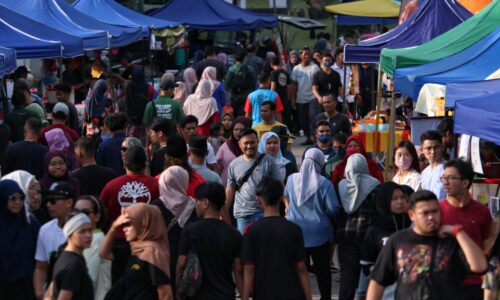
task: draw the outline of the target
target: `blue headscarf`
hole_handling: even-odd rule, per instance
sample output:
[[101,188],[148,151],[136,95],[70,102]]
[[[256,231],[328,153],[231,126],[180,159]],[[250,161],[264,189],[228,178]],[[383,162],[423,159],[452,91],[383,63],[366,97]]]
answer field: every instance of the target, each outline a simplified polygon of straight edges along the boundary
[[16,182],[12,180],[5,179],[0,181],[0,235],[2,242],[0,245],[0,284],[11,283],[19,279],[31,277],[33,273],[35,264],[34,257],[38,232],[40,225],[33,217],[30,224],[28,223],[24,208],[18,213],[14,214],[7,209],[9,197],[17,193],[24,194]]
[[102,117],[104,113],[107,101],[107,99],[105,95],[108,88],[106,81],[102,79],[96,81],[92,90],[92,95],[90,99],[88,99],[85,108],[85,112],[87,116],[91,118],[94,117]]

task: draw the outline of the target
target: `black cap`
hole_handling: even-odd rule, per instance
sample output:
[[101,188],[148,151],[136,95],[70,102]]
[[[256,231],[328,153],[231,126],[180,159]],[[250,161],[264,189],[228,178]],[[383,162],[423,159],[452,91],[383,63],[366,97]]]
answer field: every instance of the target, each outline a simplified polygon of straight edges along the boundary
[[295,139],[295,138],[288,130],[286,126],[276,125],[278,126],[273,126],[270,131],[275,133],[281,138],[290,138]]
[[166,154],[171,157],[177,158],[181,158],[186,156],[187,154],[187,148],[185,140],[181,137],[177,135],[173,135],[167,138],[167,145]]
[[162,90],[166,90],[172,88],[178,87],[178,84],[175,82],[171,80],[162,80],[159,87]]
[[128,148],[125,153],[125,161],[130,164],[142,164],[146,163],[147,159],[146,153],[144,149],[142,147],[138,146],[134,146]]
[[204,136],[198,135],[194,135],[196,136],[192,136],[189,141],[189,148],[192,149],[204,151],[207,151],[208,145],[207,147],[207,142]]
[[61,197],[75,199],[76,195],[75,189],[74,188],[70,183],[63,181],[58,181],[60,182],[56,182],[51,185],[47,194],[48,197],[63,196]]

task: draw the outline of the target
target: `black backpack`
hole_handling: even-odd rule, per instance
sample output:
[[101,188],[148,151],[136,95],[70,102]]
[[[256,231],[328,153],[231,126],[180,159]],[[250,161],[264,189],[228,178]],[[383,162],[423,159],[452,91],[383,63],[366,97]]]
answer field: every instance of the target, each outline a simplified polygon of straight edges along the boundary
[[242,64],[238,71],[236,72],[232,78],[231,83],[232,89],[231,87],[231,92],[234,94],[240,94],[246,90],[249,84],[248,80],[249,78],[249,73],[248,66],[243,64]]

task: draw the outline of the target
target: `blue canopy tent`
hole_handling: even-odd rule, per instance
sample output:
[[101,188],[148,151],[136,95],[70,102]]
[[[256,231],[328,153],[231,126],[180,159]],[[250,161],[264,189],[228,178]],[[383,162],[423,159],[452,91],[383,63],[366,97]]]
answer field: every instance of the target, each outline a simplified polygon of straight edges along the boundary
[[109,47],[108,33],[105,31],[100,30],[100,31],[88,29],[74,22],[63,12],[46,0],[18,0],[14,1],[10,0],[0,0],[0,3],[10,9],[26,16],[32,19],[45,24],[51,27],[69,34],[82,38],[84,50],[104,49]]
[[500,145],[500,93],[496,93],[488,95],[464,100],[455,101],[454,118],[454,132],[457,133],[466,134],[482,138]]
[[[149,37],[150,32],[150,28],[157,28],[176,27],[180,25],[180,22],[169,21],[147,16],[129,9],[119,4],[113,0],[77,0],[73,5],[74,8],[87,15],[89,15],[101,21],[111,24],[123,26],[142,26],[142,37]],[[193,10],[193,6],[188,9]]]
[[492,94],[500,93],[500,79],[495,79],[493,80],[488,80],[478,81],[459,83],[454,83],[446,84],[446,93],[445,95],[446,107],[454,107],[456,101],[464,99],[464,97],[471,98],[483,97],[487,97]]
[[273,28],[278,26],[278,18],[272,15],[255,12],[232,5],[223,0],[171,0],[164,6],[153,13],[154,17],[163,19],[176,21],[186,25],[193,29],[212,30],[245,30],[263,28]]
[[60,10],[76,23],[86,28],[96,30],[107,30],[111,37],[110,42],[110,47],[120,47],[125,46],[141,39],[142,37],[142,28],[139,26],[122,26],[109,24],[98,20],[79,11],[70,5],[64,0],[49,0],[53,6]]
[[[394,72],[394,82],[395,90],[400,92],[416,100],[423,84],[428,83],[442,83],[442,80],[435,81],[436,76],[460,67],[467,63],[476,59],[480,59],[487,52],[491,53],[491,48],[496,44],[500,45],[500,28],[485,37],[475,44],[468,48],[451,56],[429,63],[413,67],[396,69]],[[467,73],[461,74],[462,81],[483,80],[496,70],[489,72],[487,67],[485,70],[475,70],[471,73]],[[482,77],[468,77],[471,76],[477,76],[480,72]],[[498,65],[493,62],[492,66]],[[498,46],[493,48],[497,50]]]
[[472,14],[466,9],[454,0],[429,0],[424,2],[414,14],[403,23],[392,30],[380,36],[360,42],[356,45],[346,45],[344,53],[346,63],[379,63],[382,49],[387,48],[402,48],[416,46],[428,41],[454,27],[470,17]]
[[0,47],[0,77],[1,77],[14,71],[17,67],[16,62],[15,50],[3,47]]
[[46,58],[63,57],[71,57],[78,56],[83,54],[83,40],[77,37],[52,28],[46,25],[31,19],[23,15],[11,10],[0,4],[0,24],[5,34],[0,34],[0,45],[11,48],[16,50],[16,55],[18,59]]
[[[500,62],[498,59],[498,53],[500,53],[500,31],[496,31],[496,40],[492,43],[477,43],[484,48],[474,55],[472,51],[467,51],[473,48],[473,46],[455,57],[460,65],[442,72],[432,74],[424,76],[417,76],[415,79],[415,84],[416,90],[420,90],[423,85],[427,83],[441,84],[456,83],[474,81],[483,80],[495,72],[500,68]],[[465,56],[470,53],[469,57]],[[441,62],[445,60],[444,58]]]

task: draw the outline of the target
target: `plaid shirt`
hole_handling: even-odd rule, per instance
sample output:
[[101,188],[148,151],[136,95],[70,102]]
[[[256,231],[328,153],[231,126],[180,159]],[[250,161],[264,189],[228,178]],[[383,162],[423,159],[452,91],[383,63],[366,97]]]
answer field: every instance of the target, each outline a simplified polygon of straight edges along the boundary
[[376,203],[375,198],[379,188],[375,188],[366,198],[357,211],[351,214],[347,214],[344,210],[339,218],[337,235],[339,239],[347,239],[356,238],[363,239],[369,226],[371,226],[377,219],[378,215],[376,211]]

